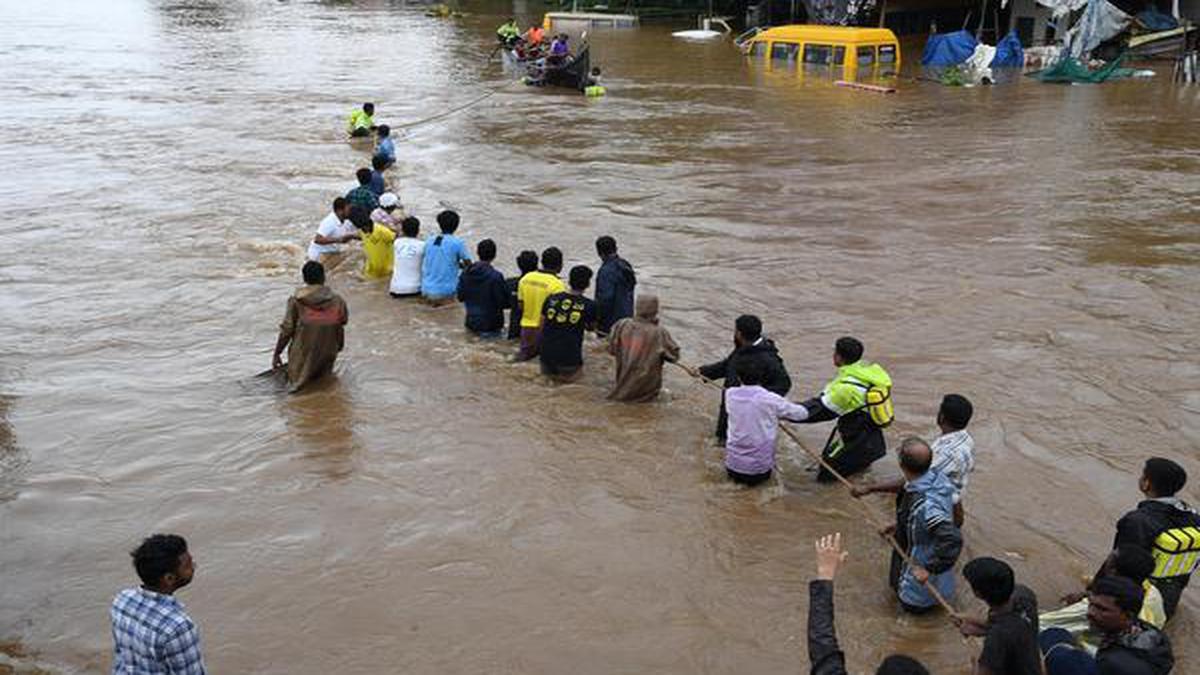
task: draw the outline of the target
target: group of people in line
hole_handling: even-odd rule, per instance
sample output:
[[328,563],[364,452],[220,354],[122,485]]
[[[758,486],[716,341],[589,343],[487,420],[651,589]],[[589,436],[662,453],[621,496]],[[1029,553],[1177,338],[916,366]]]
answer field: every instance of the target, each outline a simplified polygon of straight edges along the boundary
[[[659,396],[664,363],[675,362],[695,377],[724,383],[714,434],[724,446],[728,479],[752,487],[773,477],[779,423],[834,423],[821,453],[819,482],[856,477],[888,453],[883,430],[892,422],[891,377],[881,365],[866,360],[863,342],[849,335],[836,340],[832,353],[833,376],[821,391],[798,403],[787,398],[793,383],[781,355],[757,316],[743,314],[734,321],[733,348],[724,359],[696,368],[679,363],[680,347],[659,322],[657,296],[637,292],[637,274],[609,235],[595,240],[599,269],[576,264],[563,282],[563,252],[556,247],[516,255],[517,274],[507,277],[495,267],[497,244],[489,238],[478,242],[473,259],[457,232],[461,217],[450,209],[437,214],[438,234],[421,240],[419,219],[406,214],[381,174],[396,158],[385,126],[374,127],[374,105],[367,104],[350,116],[349,134],[377,133],[372,169],[359,169],[356,187],[337,199],[312,238],[302,270],[304,285],[289,298],[272,361],[294,391],[330,372],[343,345],[349,311],[346,302],[326,285],[326,269],[341,263],[346,242],[362,240],[364,277],[388,280],[388,293],[401,301],[418,298],[433,306],[463,303],[465,330],[483,340],[513,340],[515,361],[539,360],[542,373],[555,382],[577,381],[582,371],[585,332],[595,332],[615,359],[615,378],[608,399],[645,403]],[[1165,675],[1174,666],[1170,642],[1162,631],[1200,561],[1200,516],[1177,496],[1188,478],[1183,468],[1169,459],[1151,458],[1145,464],[1138,484],[1146,499],[1118,522],[1113,548],[1086,589],[1059,609],[1039,614],[1037,598],[1004,561],[984,556],[965,563],[960,574],[989,609],[984,619],[955,618],[963,634],[984,637],[976,672],[987,675],[1073,675],[1080,673]],[[967,429],[975,410],[965,395],[945,394],[935,420],[939,434],[932,444],[915,437],[904,438],[896,452],[900,478],[852,484],[855,499],[878,493],[893,495],[896,521],[881,533],[897,542],[887,575],[899,607],[910,614],[929,613],[955,594],[959,559],[963,546],[964,498],[975,463],[974,440]],[[113,602],[114,673],[204,673],[195,624],[172,595],[192,580],[193,565],[184,540],[176,535],[153,535],[132,553],[142,587],[122,591]],[[833,624],[833,580],[844,556],[839,534],[816,542],[818,577],[810,585],[809,650],[813,673],[846,673]],[[878,666],[880,674],[925,673],[925,667],[910,657],[895,654]]]

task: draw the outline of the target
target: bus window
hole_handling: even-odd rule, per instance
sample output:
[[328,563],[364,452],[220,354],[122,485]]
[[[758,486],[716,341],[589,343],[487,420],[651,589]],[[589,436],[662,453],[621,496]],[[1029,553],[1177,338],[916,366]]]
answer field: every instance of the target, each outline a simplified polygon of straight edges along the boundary
[[806,44],[804,50],[804,64],[813,64],[826,65],[831,62],[833,49],[831,45],[810,44]]
[[896,60],[896,46],[891,44],[879,46],[878,53],[878,59],[881,64],[894,64]]
[[759,57],[763,56],[765,52],[767,46],[765,42],[757,42],[753,44],[749,53],[750,56]]
[[845,54],[846,48],[843,46],[835,46],[833,53],[833,61],[832,61],[834,65],[843,65],[845,61]]
[[799,49],[799,45],[786,43],[773,43],[771,55],[772,59],[785,60],[794,60]]
[[875,61],[875,48],[871,46],[863,46],[857,48],[857,65],[860,67],[873,65]]

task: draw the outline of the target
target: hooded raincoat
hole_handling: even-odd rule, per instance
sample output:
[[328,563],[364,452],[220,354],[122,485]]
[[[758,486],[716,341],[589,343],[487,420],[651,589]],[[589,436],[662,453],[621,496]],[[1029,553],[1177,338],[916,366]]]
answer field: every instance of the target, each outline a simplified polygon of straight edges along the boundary
[[295,392],[310,382],[332,371],[337,355],[344,347],[344,327],[348,321],[348,309],[342,298],[324,285],[310,285],[299,289],[288,301],[285,316],[280,326],[281,335],[289,340],[287,370],[289,390]]
[[616,374],[614,386],[607,396],[612,400],[635,402],[642,402],[654,399],[661,389],[663,361],[678,361],[680,349],[666,329],[658,325],[658,314],[659,304],[657,296],[645,294],[637,297],[635,317],[622,319],[613,325],[608,344],[608,351],[616,358]]

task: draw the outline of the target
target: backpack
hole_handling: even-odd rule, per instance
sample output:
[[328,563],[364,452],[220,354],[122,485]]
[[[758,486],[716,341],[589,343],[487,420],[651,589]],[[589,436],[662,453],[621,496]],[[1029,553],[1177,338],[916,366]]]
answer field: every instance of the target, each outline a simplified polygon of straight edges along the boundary
[[866,410],[873,424],[881,429],[889,426],[894,420],[894,409],[890,394],[890,387],[884,387],[845,378],[843,382],[864,390],[864,402],[857,410]]

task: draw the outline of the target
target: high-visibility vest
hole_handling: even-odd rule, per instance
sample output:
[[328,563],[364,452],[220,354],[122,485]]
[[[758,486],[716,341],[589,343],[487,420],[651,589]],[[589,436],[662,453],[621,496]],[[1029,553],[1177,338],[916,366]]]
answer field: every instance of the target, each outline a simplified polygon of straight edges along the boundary
[[1159,534],[1154,541],[1152,552],[1156,565],[1151,577],[1156,578],[1166,578],[1190,575],[1200,566],[1200,527],[1194,526],[1167,529]]

